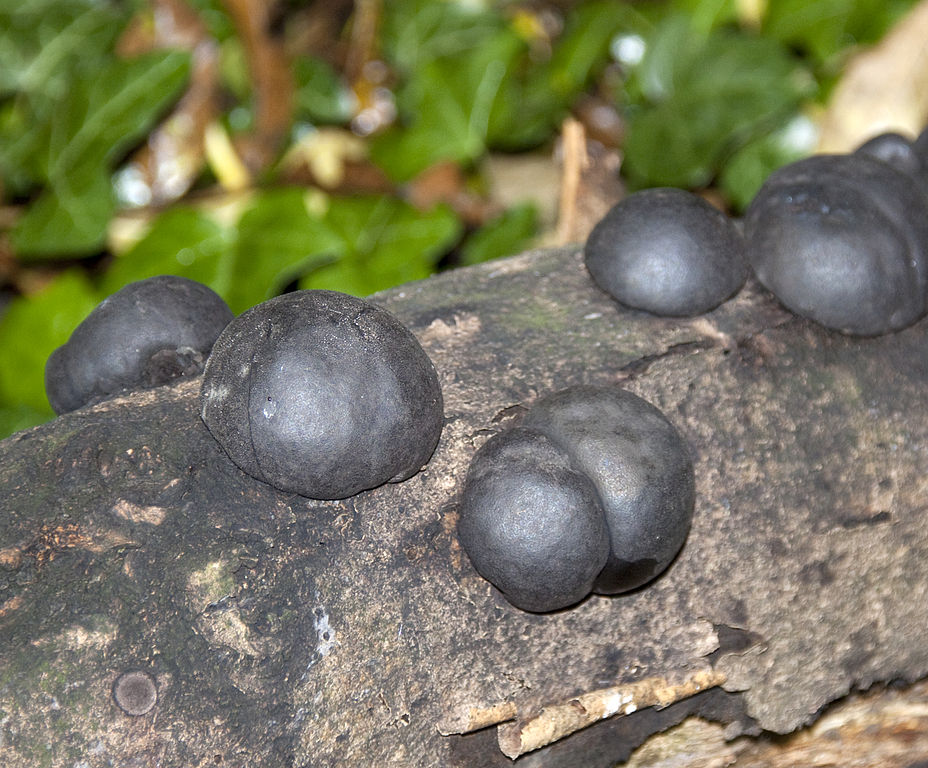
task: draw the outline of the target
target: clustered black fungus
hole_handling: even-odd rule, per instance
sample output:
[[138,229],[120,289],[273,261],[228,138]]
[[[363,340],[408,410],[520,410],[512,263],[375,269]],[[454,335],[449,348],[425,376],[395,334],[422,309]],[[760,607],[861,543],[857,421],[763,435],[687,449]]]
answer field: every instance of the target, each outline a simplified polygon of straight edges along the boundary
[[162,275],[129,284],[100,303],[74,331],[67,343],[55,350],[48,359],[45,372],[46,393],[55,413],[62,414],[121,392],[162,385],[180,376],[198,375],[202,370],[213,343],[234,315],[221,298],[205,285],[180,277]]
[[201,390],[201,418],[231,459],[245,472],[277,488],[317,499],[341,499],[380,485],[409,478],[423,467],[437,446],[443,424],[442,396],[435,367],[412,333],[384,309],[340,292],[317,290],[288,293],[255,306],[231,322],[219,337],[207,362]]
[[[234,319],[226,304],[207,287],[183,278],[163,276],[128,285],[98,306],[46,363],[48,399],[59,414],[125,390],[162,384],[178,376],[204,373],[200,396],[202,420],[233,462],[247,473],[279,489],[318,499],[337,499],[411,477],[429,462],[444,425],[442,396],[435,367],[410,331],[381,307],[332,291],[296,291],[262,303]],[[846,334],[875,335],[905,328],[928,310],[928,129],[914,141],[891,132],[865,142],[851,155],[817,155],[786,166],[770,176],[747,209],[743,236],[736,224],[696,195],[677,189],[654,189],[633,194],[614,207],[592,231],[584,250],[587,267],[596,283],[624,305],[662,315],[691,316],[711,310],[741,289],[750,264],[759,280],[793,311]],[[520,609],[543,613],[574,605],[592,592],[614,595],[645,585],[665,570],[682,547],[691,523],[695,495],[693,464],[680,434],[658,409],[628,391],[579,385],[540,399],[517,426],[495,435],[475,454],[465,482],[458,526],[459,540],[477,570]],[[133,670],[115,681],[113,699],[128,714],[142,714],[153,708],[158,692],[150,676]]]
[[815,155],[784,167],[770,175],[745,213],[745,231],[753,269],[758,278],[786,307],[827,327],[850,334],[872,336],[900,330],[920,319],[928,309],[928,200],[926,193],[926,166],[912,142],[896,134],[884,134],[865,143],[852,155]]
[[617,300],[627,306],[665,316],[690,316],[704,313],[716,307],[740,289],[748,274],[743,237],[731,219],[695,194],[676,188],[655,188],[632,194],[613,207],[594,227],[585,245],[586,265],[595,282]]
[[682,437],[658,409],[626,390],[579,385],[538,400],[518,426],[495,435],[475,454],[466,479],[458,524],[458,538],[478,572],[497,587],[512,604],[526,611],[545,612],[571,606],[591,593],[617,594],[646,584],[667,568],[682,546],[690,526],[695,496],[693,465]]
[[745,257],[760,282],[790,310],[830,328],[849,334],[871,336],[900,330],[924,316],[928,309],[928,129],[913,142],[897,133],[886,133],[864,142],[853,154],[812,156],[781,168],[767,179],[745,213],[743,240],[734,223],[696,196],[681,190],[657,189],[634,193],[615,206],[595,227],[585,245],[585,261],[594,281],[622,304],[661,315],[696,315],[712,309],[740,289],[746,276]]

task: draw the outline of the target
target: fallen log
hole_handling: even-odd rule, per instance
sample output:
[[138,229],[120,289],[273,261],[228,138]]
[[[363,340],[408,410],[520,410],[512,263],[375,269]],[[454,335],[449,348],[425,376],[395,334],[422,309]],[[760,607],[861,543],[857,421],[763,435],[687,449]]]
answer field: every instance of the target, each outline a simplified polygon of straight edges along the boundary
[[[372,297],[412,328],[441,374],[447,424],[429,466],[409,480],[338,501],[318,502],[278,491],[243,474],[223,453],[198,418],[198,380],[115,398],[0,441],[0,757],[16,766],[355,766],[504,766],[513,736],[548,729],[557,738],[517,759],[524,766],[613,766],[651,736],[693,715],[723,724],[725,738],[768,732],[782,735],[813,722],[824,705],[877,682],[915,681],[928,673],[928,471],[928,321],[879,339],[848,338],[790,315],[755,285],[702,318],[669,320],[621,308],[593,286],[576,248],[542,250],[413,283]],[[471,455],[491,434],[514,423],[537,396],[577,383],[622,385],[660,407],[685,437],[696,461],[697,503],[690,538],[669,571],[647,588],[614,597],[592,596],[576,607],[544,616],[518,611],[476,573],[455,540],[456,506]]]

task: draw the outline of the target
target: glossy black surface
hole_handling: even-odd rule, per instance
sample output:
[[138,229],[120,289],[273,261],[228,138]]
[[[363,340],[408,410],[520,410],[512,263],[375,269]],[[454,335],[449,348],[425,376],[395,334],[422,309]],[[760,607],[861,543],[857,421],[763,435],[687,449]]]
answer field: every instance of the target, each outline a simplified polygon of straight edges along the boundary
[[772,174],[753,200],[745,216],[745,232],[752,264],[759,280],[791,310],[836,330],[859,335],[878,335],[906,327],[925,314],[928,275],[928,200],[914,177],[865,152],[851,155],[816,155],[789,165]]
[[427,462],[437,444],[443,425],[442,398],[436,370],[414,336],[386,310],[348,295],[330,291],[299,291],[282,295],[250,309],[232,322],[218,339],[206,367],[201,394],[202,419],[226,452],[243,470],[279,489],[318,499],[344,498],[385,483],[409,478]]
[[591,232],[585,247],[586,264],[595,282],[621,303],[659,315],[690,316],[708,312],[740,289],[748,273],[743,238],[733,222],[724,214],[696,195],[680,189],[656,188],[632,194],[613,207]]
[[519,426],[496,435],[475,455],[466,481],[458,525],[459,539],[478,572],[494,584],[515,606],[532,611],[549,611],[573,605],[592,591],[610,595],[644,585],[668,567],[687,537],[692,517],[695,492],[693,466],[681,436],[658,409],[633,394],[617,388],[579,386],[560,391],[535,403]]
[[46,363],[45,382],[48,399],[56,413],[64,413],[123,391],[161,385],[179,376],[197,375],[201,372],[214,341],[233,317],[232,312],[221,298],[206,286],[185,278],[165,275],[131,283],[105,299],[73,332],[68,342],[54,351]]

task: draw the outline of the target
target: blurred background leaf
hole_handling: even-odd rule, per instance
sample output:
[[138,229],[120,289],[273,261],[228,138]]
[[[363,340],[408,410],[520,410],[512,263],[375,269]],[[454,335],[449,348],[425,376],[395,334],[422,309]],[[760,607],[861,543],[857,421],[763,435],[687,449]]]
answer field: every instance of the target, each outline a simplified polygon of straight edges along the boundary
[[[772,170],[814,150],[826,102],[857,52],[878,41],[917,4],[912,0],[651,0],[645,3],[604,0],[335,0],[320,4],[289,0],[0,0],[0,436],[51,417],[43,386],[44,361],[99,300],[128,283],[164,272],[186,276],[212,286],[236,312],[294,288],[328,288],[364,295],[451,268],[479,263],[541,244],[583,239],[595,220],[629,188],[671,184],[692,189],[737,216]],[[580,130],[581,144],[566,141],[567,125]],[[912,113],[928,118],[928,96]],[[569,170],[581,168],[579,183],[567,185]]]

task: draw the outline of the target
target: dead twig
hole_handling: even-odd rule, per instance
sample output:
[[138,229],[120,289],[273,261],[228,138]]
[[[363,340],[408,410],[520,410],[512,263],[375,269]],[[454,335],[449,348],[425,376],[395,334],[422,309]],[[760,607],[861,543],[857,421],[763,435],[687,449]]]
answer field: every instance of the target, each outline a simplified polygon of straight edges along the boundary
[[503,754],[512,759],[560,740],[601,720],[618,715],[629,715],[641,708],[650,707],[662,708],[707,689],[721,685],[726,679],[722,673],[710,669],[696,673],[679,682],[671,682],[661,677],[654,677],[628,684],[606,688],[576,696],[564,702],[543,708],[540,714],[527,720],[498,725],[498,743]]

